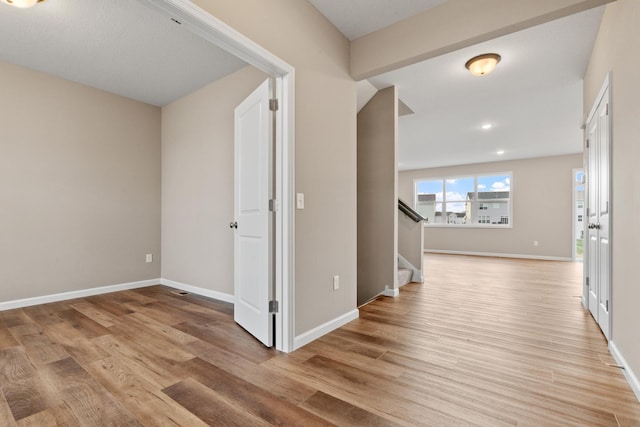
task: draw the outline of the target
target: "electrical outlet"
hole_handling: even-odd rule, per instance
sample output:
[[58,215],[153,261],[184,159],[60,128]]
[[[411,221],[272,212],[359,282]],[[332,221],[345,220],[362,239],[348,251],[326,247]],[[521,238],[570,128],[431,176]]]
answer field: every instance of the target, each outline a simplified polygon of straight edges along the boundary
[[333,289],[334,291],[339,290],[339,275],[338,277],[337,275],[333,277]]
[[533,241],[533,246],[537,247],[538,245],[539,247],[539,242],[536,240]]
[[151,254],[146,254],[146,263],[152,263],[153,261],[153,255]]

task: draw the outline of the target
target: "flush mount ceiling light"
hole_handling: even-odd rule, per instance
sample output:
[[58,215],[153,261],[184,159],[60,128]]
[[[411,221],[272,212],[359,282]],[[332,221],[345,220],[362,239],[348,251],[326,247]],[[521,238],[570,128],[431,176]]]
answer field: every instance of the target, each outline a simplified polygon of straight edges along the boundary
[[465,67],[474,75],[478,76],[482,76],[488,74],[494,70],[501,59],[500,55],[494,53],[490,53],[477,56],[472,58],[466,62]]
[[45,1],[46,0],[0,0],[2,2],[15,7],[20,8],[28,8],[32,7],[38,3]]
[[488,123],[486,123],[481,126],[481,128],[484,130],[488,130],[492,128],[492,124]]

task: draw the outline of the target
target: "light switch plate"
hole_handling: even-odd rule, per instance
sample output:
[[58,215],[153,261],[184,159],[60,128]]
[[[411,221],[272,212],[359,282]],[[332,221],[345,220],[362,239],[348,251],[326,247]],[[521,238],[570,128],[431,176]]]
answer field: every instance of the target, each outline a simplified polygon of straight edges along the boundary
[[296,193],[296,208],[299,209],[304,209],[304,194],[302,193]]

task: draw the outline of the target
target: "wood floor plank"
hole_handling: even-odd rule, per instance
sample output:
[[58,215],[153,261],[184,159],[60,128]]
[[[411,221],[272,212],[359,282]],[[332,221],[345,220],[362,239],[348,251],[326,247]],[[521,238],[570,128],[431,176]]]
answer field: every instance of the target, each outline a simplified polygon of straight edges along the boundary
[[[0,388],[0,425],[9,427],[13,427],[18,426],[14,418],[10,408],[7,402],[1,387]],[[0,380],[4,381],[4,380],[0,375]]]
[[240,427],[253,426],[269,426],[267,422],[246,412],[241,409],[235,407],[232,402],[227,401],[214,391],[192,379],[189,378],[163,390],[166,394],[209,425],[224,426],[236,426]]
[[[430,421],[427,425],[438,426],[460,426],[460,421],[437,410],[412,401],[406,396],[410,396],[410,390],[404,389],[405,397],[390,396],[386,387],[365,387],[362,379],[359,375],[355,377],[339,372],[328,371],[321,369],[311,369],[307,366],[296,362],[292,363],[280,358],[274,358],[262,364],[281,375],[288,376],[300,382],[339,399],[400,424],[411,425],[418,425],[426,419]],[[385,381],[384,386],[389,385]]]
[[82,426],[142,426],[128,410],[89,375],[86,370],[70,357],[47,365],[44,370],[48,382],[53,386]]
[[124,305],[127,303],[134,302],[134,300],[130,298],[122,297],[120,292],[93,296],[86,298],[86,302],[90,303],[102,311],[107,313],[115,318],[135,312]]
[[12,327],[10,332],[15,336],[26,353],[30,361],[35,365],[42,365],[69,357],[69,353],[61,346],[51,340],[43,331],[39,324],[33,323]]
[[[255,363],[260,363],[270,359],[274,355],[274,350],[266,348],[237,325],[228,326],[222,326],[215,324],[202,325],[185,322],[174,326],[178,330],[198,338],[203,341],[214,344],[224,342],[226,350]],[[234,330],[230,331],[231,327]]]
[[57,314],[60,318],[65,320],[66,324],[70,325],[81,332],[83,336],[89,339],[104,335],[110,334],[111,331],[78,311],[74,309],[68,309]]
[[[315,388],[306,385],[288,376],[282,375],[272,370],[265,366],[259,365],[215,345],[202,341],[198,341],[187,345],[188,349],[202,359],[250,383],[267,390],[274,395],[280,398],[295,404],[299,404],[303,402],[316,392]],[[305,350],[300,350],[295,353],[301,353]]]
[[71,305],[71,308],[86,316],[88,318],[97,323],[105,328],[111,327],[118,323],[118,317],[109,312],[105,310],[93,303],[88,301],[81,301]]
[[169,363],[182,362],[193,358],[195,356],[184,349],[184,343],[176,343],[167,339],[167,334],[150,325],[143,326],[143,322],[139,321],[131,316],[130,321],[125,321],[111,328],[110,332],[120,336],[125,337],[132,341],[146,353]]
[[187,425],[192,427],[207,426],[204,422],[163,393],[155,384],[146,380],[143,372],[137,371],[135,366],[131,365],[128,360],[115,357],[111,357],[93,363],[87,366],[87,371],[115,397],[144,425],[154,426],[158,425],[179,427]]
[[32,319],[26,314],[24,310],[20,309],[12,309],[14,310],[0,311],[0,321],[6,328],[10,328],[26,324],[33,323],[33,319]]
[[319,391],[304,402],[303,407],[331,422],[339,426],[353,426],[372,427],[395,426],[401,425],[343,401],[327,394]]
[[27,356],[22,348],[17,347],[8,349],[0,352],[0,389],[11,411],[14,420],[18,421],[46,409],[51,406],[55,406],[61,403],[47,383],[40,377],[39,373],[31,364]]
[[[105,355],[101,360],[114,356],[126,360],[129,365],[143,376],[147,381],[152,382],[160,389],[167,387],[183,379],[182,375],[176,373],[177,370],[175,365],[163,357],[159,357],[137,342],[132,341],[126,337],[107,335],[93,340],[93,343],[100,348]],[[95,362],[95,359],[89,363]],[[161,352],[161,348],[157,350]]]
[[76,417],[74,416],[66,405],[59,405],[61,406],[52,407],[20,420],[17,423],[17,427],[41,427],[45,426],[50,427],[82,427],[82,425]]
[[190,374],[192,378],[223,396],[237,407],[273,425],[308,426],[325,426],[330,424],[311,413],[272,394],[267,390],[256,386],[217,367],[199,358],[196,358],[185,363],[184,368]]
[[43,329],[48,338],[53,342],[61,346],[72,356],[81,363],[90,363],[108,356],[109,354],[104,352],[80,331],[72,325],[65,322],[47,325]]
[[11,333],[7,327],[0,323],[0,351],[13,347],[18,346],[18,342]]

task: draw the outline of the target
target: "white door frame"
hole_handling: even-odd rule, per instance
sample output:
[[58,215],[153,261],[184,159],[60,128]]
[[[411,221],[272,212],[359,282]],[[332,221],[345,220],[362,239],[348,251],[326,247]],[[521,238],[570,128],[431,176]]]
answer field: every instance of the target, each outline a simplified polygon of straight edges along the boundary
[[274,246],[275,296],[279,304],[279,309],[275,316],[276,349],[286,352],[293,351],[294,323],[294,215],[293,207],[294,177],[294,92],[295,72],[294,68],[254,42],[190,1],[186,0],[143,0],[147,5],[163,11],[194,33],[264,72],[276,80],[276,95],[279,101],[279,108],[276,114],[275,157],[275,196],[277,208],[275,215]]
[[[609,247],[612,248],[613,215],[612,214],[613,207],[611,201],[613,196],[612,191],[612,182],[611,178],[612,172],[612,156],[610,155],[612,151],[612,104],[611,100],[612,92],[612,74],[610,71],[606,76],[602,86],[595,100],[584,124],[585,134],[585,144],[589,134],[588,125],[592,120],[598,110],[599,105],[603,102],[607,103],[609,107],[608,122],[609,153],[608,160],[608,172],[609,176],[607,180],[609,199],[608,227]],[[603,331],[609,342],[613,339],[612,333],[613,329],[612,325],[613,319],[613,285],[611,276],[613,257],[613,251],[610,249],[608,262],[609,264],[609,275],[608,279],[609,287],[609,305],[608,309],[609,319],[607,330]],[[587,253],[587,245],[585,244],[583,276],[585,279],[589,276],[590,254]],[[583,306],[589,311],[589,287],[585,281],[583,288]],[[588,198],[589,188],[589,177],[587,176],[585,187],[585,212],[589,202]],[[587,156],[585,156],[584,169],[588,174],[592,173],[588,167],[589,160],[587,151]],[[585,213],[585,224],[589,221]],[[605,99],[605,94],[609,95]]]

